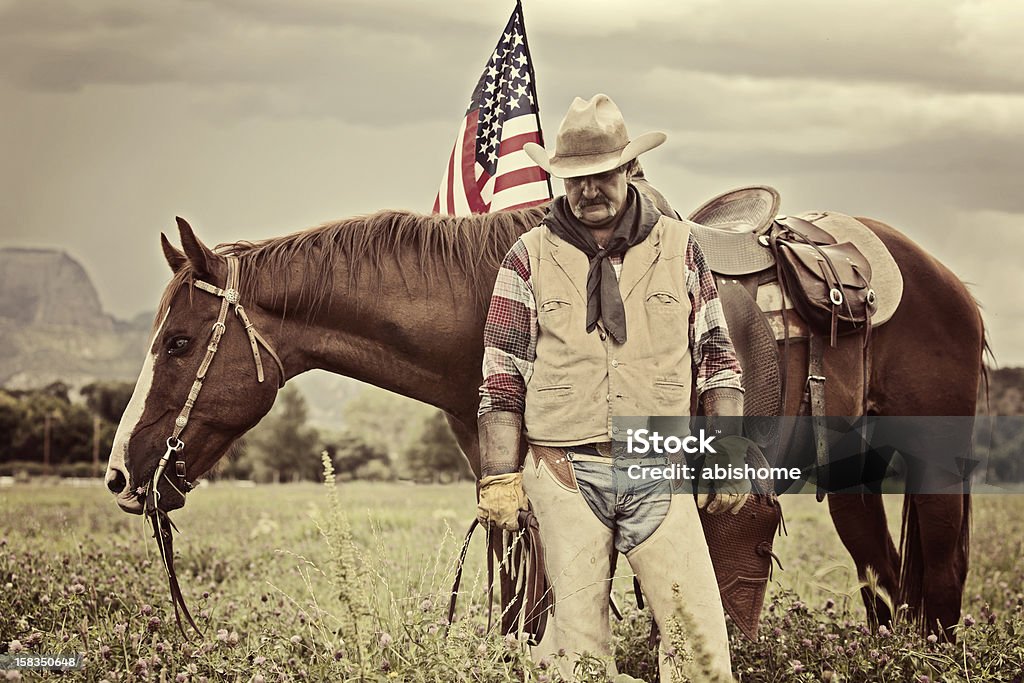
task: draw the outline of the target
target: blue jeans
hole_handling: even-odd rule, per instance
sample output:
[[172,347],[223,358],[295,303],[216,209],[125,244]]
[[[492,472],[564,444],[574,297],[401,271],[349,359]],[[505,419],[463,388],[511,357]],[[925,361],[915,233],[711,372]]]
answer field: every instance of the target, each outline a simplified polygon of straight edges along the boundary
[[[671,500],[671,484],[663,479],[654,479],[641,475],[645,468],[665,465],[665,459],[656,457],[640,461],[634,458],[627,459],[609,458],[609,464],[587,461],[573,461],[573,467],[580,493],[597,518],[613,532],[614,547],[622,554],[626,554],[652,535],[667,516]],[[638,464],[641,468],[629,470],[628,466]]]

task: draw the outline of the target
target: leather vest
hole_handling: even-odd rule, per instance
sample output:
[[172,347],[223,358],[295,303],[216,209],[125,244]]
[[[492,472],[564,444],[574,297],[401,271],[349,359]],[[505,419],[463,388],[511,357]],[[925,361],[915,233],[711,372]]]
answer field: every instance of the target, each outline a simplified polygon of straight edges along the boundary
[[687,223],[662,216],[646,240],[629,249],[624,257],[618,282],[625,310],[627,342],[619,345],[600,325],[591,333],[586,333],[588,257],[541,225],[522,236],[529,255],[539,328],[535,366],[527,388],[524,422],[528,441],[540,445],[565,446],[625,439],[626,425],[633,421],[612,418],[643,417],[636,426],[645,425],[647,416],[689,416],[692,372],[689,338],[690,301],[687,293],[685,255],[690,230]]

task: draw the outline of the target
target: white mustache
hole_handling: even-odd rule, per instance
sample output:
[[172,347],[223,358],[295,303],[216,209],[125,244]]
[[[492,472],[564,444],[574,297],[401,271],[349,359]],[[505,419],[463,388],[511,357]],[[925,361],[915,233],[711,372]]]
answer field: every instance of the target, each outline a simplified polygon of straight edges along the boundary
[[601,205],[606,206],[610,217],[614,217],[617,212],[616,210],[606,198],[602,200],[592,200],[588,201],[582,200],[572,207],[573,214],[579,219],[582,219],[583,215],[583,209],[592,205]]

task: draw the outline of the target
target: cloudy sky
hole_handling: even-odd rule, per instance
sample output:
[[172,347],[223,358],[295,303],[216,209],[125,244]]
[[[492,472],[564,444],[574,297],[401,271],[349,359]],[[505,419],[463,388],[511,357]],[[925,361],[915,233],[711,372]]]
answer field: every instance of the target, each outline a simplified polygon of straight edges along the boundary
[[[0,246],[59,246],[81,261],[95,281],[106,309],[123,318],[154,307],[169,273],[159,252],[158,231],[173,231],[175,214],[187,217],[207,243],[267,237],[377,208],[429,209],[468,98],[513,6],[512,1],[316,0],[0,0],[0,150]],[[969,282],[983,306],[999,363],[1024,365],[1024,311],[1021,306],[1024,242],[1024,6],[1020,0],[860,0],[856,2],[675,0],[669,1],[525,0],[526,23],[536,71],[542,118],[550,138],[573,96],[606,92],[619,104],[633,133],[664,129],[670,141],[643,159],[651,179],[683,213],[714,194],[747,183],[771,184],[781,190],[786,213],[825,208],[884,220],[907,233]]]

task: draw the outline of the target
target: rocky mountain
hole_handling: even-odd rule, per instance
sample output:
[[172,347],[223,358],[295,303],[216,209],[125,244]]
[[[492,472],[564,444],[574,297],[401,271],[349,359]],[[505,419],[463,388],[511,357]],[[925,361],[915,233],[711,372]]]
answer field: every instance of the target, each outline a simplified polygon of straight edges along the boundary
[[103,311],[96,289],[81,264],[63,251],[50,249],[4,248],[0,250],[0,386],[25,389],[35,387],[59,380],[76,387],[100,378],[134,380],[140,368],[150,330],[151,319],[127,322],[119,321]]
[[98,296],[87,274],[80,264],[62,251],[47,249],[5,248],[0,250],[0,319],[25,326],[72,326],[93,330],[112,331],[114,321],[103,312]]

